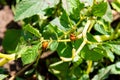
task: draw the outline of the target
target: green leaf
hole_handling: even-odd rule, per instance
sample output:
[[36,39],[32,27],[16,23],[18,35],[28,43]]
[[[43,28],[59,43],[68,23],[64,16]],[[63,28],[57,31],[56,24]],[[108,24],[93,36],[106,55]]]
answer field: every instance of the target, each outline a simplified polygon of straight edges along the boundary
[[120,11],[120,1],[118,0],[114,0],[111,4],[113,8],[117,10],[119,13]]
[[51,45],[49,46],[51,51],[53,51],[57,50],[58,44],[60,44],[56,41],[51,41],[53,42],[49,44]]
[[[79,0],[62,0],[62,5],[63,9],[67,12],[68,15],[70,15],[70,13],[75,13],[73,12],[76,8],[76,10],[80,11],[82,9],[84,5],[82,2],[81,4]],[[78,8],[79,9],[77,9],[77,8]],[[79,17],[79,16],[78,15],[78,17]]]
[[5,80],[3,79],[7,78],[8,75],[2,74],[0,74],[0,80]]
[[16,58],[20,56],[22,54],[26,52],[26,49],[27,51],[29,47],[27,46],[25,45],[27,44],[19,44],[16,49],[15,54],[16,52]]
[[111,44],[110,47],[111,45],[111,49],[115,54],[120,55],[120,45],[115,44],[117,45]]
[[16,76],[15,80],[25,80],[23,78],[17,77]]
[[46,0],[48,1],[40,0],[24,0],[22,1],[18,4],[17,4],[16,8],[17,6],[16,10],[15,19],[16,21],[21,20],[28,17],[38,14],[44,15],[44,12],[43,12],[46,8],[50,7],[54,7],[57,3],[58,5],[59,0],[48,0],[50,1]]
[[24,65],[27,64],[31,63],[36,60],[38,53],[38,47],[40,46],[36,45],[31,48],[29,48],[26,50],[27,51],[22,54],[21,55],[22,61]]
[[110,50],[109,46],[105,46],[102,48],[106,51],[107,55],[107,56],[111,61],[112,63],[114,61],[115,57],[111,50]]
[[72,74],[76,76],[76,78],[78,78],[82,76],[82,71],[80,67],[76,67],[74,70],[74,72]]
[[72,54],[72,47],[70,46],[66,43],[60,42],[62,43],[59,43],[57,50],[58,53],[60,57],[62,57],[71,58]]
[[35,69],[31,69],[27,71],[26,70],[25,75],[29,75],[34,73]]
[[87,74],[83,74],[80,78],[79,80],[90,80],[89,77],[89,75]]
[[100,69],[99,68],[99,73],[95,75],[92,79],[93,80],[104,80],[108,78],[109,74],[116,74],[114,75],[120,74],[120,69],[117,68],[117,66],[120,66],[120,62],[116,62],[118,63],[115,63],[104,68]]
[[54,19],[50,22],[53,26],[57,26],[59,30],[64,31],[68,30],[67,29],[61,25],[60,20],[57,16],[55,19]]
[[102,2],[98,4],[94,4],[92,8],[92,12],[94,16],[101,17],[106,13],[107,9],[107,3],[106,2]]
[[76,50],[78,49],[81,44],[83,40],[82,39],[79,39],[75,40],[75,42],[73,44]]
[[24,26],[24,28],[23,29],[27,31],[28,31],[33,34],[37,37],[40,38],[41,36],[40,32],[38,32],[40,31],[30,25],[29,23],[28,25]]
[[61,16],[60,19],[60,23],[63,27],[68,28],[69,28],[69,23],[70,25],[67,13],[64,11]]
[[103,17],[102,18],[107,22],[112,22],[113,18],[112,11],[110,6],[108,2],[107,4],[107,10]]
[[80,0],[80,2],[85,4],[85,7],[90,6],[94,5],[93,4],[93,1],[95,0]]
[[87,34],[87,40],[91,41],[92,42],[97,42],[93,36],[92,34],[88,33]]
[[5,68],[1,67],[0,68],[0,74],[5,74],[7,71]]
[[5,34],[5,36],[2,42],[2,44],[5,51],[6,49],[6,51],[11,53],[11,52],[15,51],[15,50],[20,39],[21,34],[21,30],[10,29],[12,30],[7,30]]
[[99,73],[95,75],[92,79],[93,80],[105,80],[108,76],[110,74],[111,66],[106,67],[108,68],[103,68],[99,70]]
[[116,69],[120,70],[120,62],[117,62],[115,65]]
[[81,4],[79,0],[73,0],[77,2],[77,7],[73,8],[71,13],[70,14],[70,18],[77,22],[78,20],[79,22],[80,17],[80,13],[83,8],[84,8],[84,4],[82,2]]
[[48,39],[52,38],[53,39],[57,39],[59,34],[61,34],[60,29],[59,31],[57,26],[54,26],[50,24],[48,24],[48,25],[44,27],[43,34],[42,34],[45,39]]
[[112,66],[110,74],[120,75],[120,68],[119,70],[116,66],[117,63],[113,65],[110,66]]
[[68,74],[69,68],[69,63],[67,62],[60,61],[55,63],[54,63],[50,65],[49,70],[51,73],[55,74],[55,76],[57,76],[59,80],[66,79]]
[[[85,45],[84,48],[82,49],[80,54],[81,54],[81,57],[84,58],[85,60],[92,60],[92,61],[97,61],[101,59],[104,57],[104,54],[103,54],[105,52],[101,51],[101,50],[96,48],[95,49],[91,49],[91,50],[89,49],[88,45]],[[96,49],[97,49],[97,50]]]
[[97,23],[94,25],[94,29],[100,33],[102,34],[106,34],[107,35],[108,34],[103,26]]

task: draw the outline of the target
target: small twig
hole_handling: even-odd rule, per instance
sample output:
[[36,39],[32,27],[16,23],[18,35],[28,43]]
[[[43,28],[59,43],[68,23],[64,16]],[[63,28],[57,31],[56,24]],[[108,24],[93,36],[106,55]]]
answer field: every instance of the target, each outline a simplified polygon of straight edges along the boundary
[[[8,80],[14,80],[16,76],[18,76],[22,73],[32,65],[33,65],[34,62],[31,63],[23,68],[17,73],[15,73],[17,74],[13,76]],[[40,59],[43,59],[49,56],[54,52],[51,51],[46,51],[48,52],[44,52],[40,57]]]
[[31,66],[34,62],[32,62],[32,63],[26,66],[20,70],[20,71],[16,73],[17,74],[13,76],[8,80],[14,80],[16,76],[18,76]]
[[52,54],[53,53],[55,52],[53,51],[46,51],[48,52],[43,52],[43,54],[41,54],[40,59],[42,59],[46,58]]

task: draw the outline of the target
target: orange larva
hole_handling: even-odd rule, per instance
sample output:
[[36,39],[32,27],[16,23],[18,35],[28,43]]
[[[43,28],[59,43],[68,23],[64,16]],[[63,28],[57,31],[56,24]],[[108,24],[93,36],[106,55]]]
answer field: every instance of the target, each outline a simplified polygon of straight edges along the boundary
[[76,38],[75,34],[71,33],[70,35],[70,39],[71,41],[75,41],[76,39]]
[[42,41],[42,49],[45,50],[48,46],[48,41],[44,41],[43,43]]

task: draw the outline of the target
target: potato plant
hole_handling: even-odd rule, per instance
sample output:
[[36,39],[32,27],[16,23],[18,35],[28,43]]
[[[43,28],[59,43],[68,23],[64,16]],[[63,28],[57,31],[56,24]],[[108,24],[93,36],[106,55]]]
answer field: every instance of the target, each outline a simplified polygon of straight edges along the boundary
[[[22,25],[22,29],[11,29],[7,30],[2,45],[3,43],[4,50],[9,54],[4,54],[0,53],[0,57],[2,57],[1,61],[0,62],[0,66],[2,66],[6,63],[11,60],[14,60],[19,58],[22,60],[22,64],[24,65],[23,69],[32,65],[33,66],[30,70],[26,70],[24,71],[24,75],[33,74],[37,76],[35,77],[39,80],[44,80],[46,77],[36,69],[41,66],[40,61],[43,59],[49,73],[56,77],[56,79],[52,78],[48,80],[101,80],[106,79],[112,74],[120,74],[120,61],[119,63],[120,57],[119,58],[120,52],[120,23],[119,23],[114,27],[111,26],[113,19],[111,7],[107,0],[17,0],[17,3],[15,7],[14,16],[15,21],[19,21]],[[117,0],[111,4],[115,7],[116,3],[120,4]],[[16,79],[20,78],[17,74],[16,75],[12,77],[12,79],[16,78]],[[55,57],[50,57],[48,56],[55,54]],[[119,11],[120,7],[114,8]]]

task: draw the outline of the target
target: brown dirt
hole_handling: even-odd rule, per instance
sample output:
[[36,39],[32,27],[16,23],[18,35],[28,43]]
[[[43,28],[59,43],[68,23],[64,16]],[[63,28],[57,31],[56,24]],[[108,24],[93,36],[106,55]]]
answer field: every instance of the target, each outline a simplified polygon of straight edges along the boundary
[[0,10],[0,52],[3,50],[2,45],[1,47],[3,36],[4,38],[4,34],[7,28],[6,26],[12,21],[13,21],[13,14],[10,8],[8,7],[10,6],[5,6],[1,9]]

